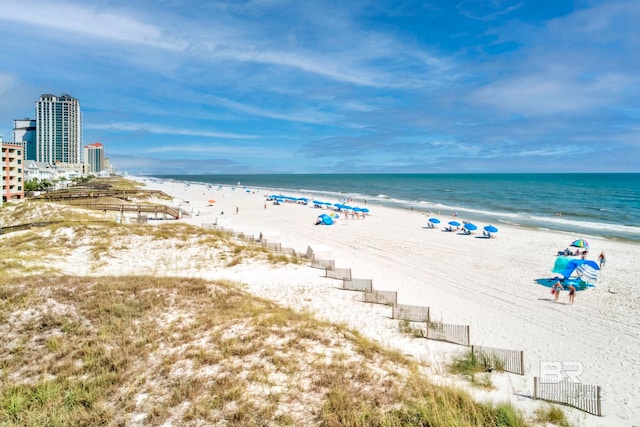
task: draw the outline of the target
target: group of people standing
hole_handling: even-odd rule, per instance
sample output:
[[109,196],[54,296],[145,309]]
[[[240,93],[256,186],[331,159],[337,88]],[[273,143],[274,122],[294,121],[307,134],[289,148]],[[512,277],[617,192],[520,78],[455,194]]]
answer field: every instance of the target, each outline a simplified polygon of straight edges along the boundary
[[[553,295],[554,293],[554,301],[558,301],[560,293],[564,288],[564,287],[560,281],[558,281],[553,285],[552,290]],[[568,287],[569,295],[569,299],[570,305],[574,303],[575,294],[577,290],[574,285],[570,283]]]
[[[562,280],[558,280],[552,287],[551,291],[554,296],[554,301],[558,301],[559,299],[560,292],[564,290],[564,287],[562,283],[561,284]],[[569,300],[570,304],[574,304],[575,293],[576,295],[577,290],[573,284],[569,283],[568,289],[569,295]],[[604,252],[601,252],[598,258],[599,267],[602,271],[606,263],[606,258]],[[583,260],[586,253],[586,250],[583,254]]]

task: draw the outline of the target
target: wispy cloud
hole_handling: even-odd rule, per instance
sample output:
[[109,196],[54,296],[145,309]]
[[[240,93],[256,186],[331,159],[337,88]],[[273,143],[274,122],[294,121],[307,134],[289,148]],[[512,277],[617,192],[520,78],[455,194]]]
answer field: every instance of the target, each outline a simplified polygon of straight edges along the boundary
[[244,134],[220,132],[197,129],[174,128],[170,127],[160,126],[156,124],[134,123],[114,123],[104,124],[90,124],[85,126],[85,129],[118,131],[137,132],[141,132],[168,135],[178,135],[217,138],[230,139],[255,139],[262,138],[258,135]]
[[330,122],[336,119],[336,115],[316,111],[305,107],[305,111],[298,111],[290,113],[277,112],[245,104],[229,99],[217,97],[213,97],[214,101],[227,107],[232,110],[257,116],[262,117],[286,121],[317,124]]
[[[0,103],[0,114],[5,117],[31,116],[38,93],[68,93],[80,99],[84,115],[84,140],[103,142],[123,159],[128,155],[148,167],[205,167],[213,162],[223,170],[298,172],[312,170],[351,171],[490,170],[495,167],[542,168],[558,167],[557,158],[568,156],[588,163],[596,146],[609,165],[592,167],[616,169],[618,162],[605,140],[624,147],[626,159],[637,158],[637,100],[640,95],[640,64],[639,0],[600,0],[578,3],[514,0],[458,0],[454,2],[358,2],[270,0],[226,1],[165,1],[5,0],[0,7],[0,22],[11,37],[0,38],[0,48],[10,60],[0,66],[0,93],[7,102]],[[0,125],[4,135],[11,132],[11,122]],[[18,92],[26,101],[16,102]]]
[[[19,1],[4,1],[0,11],[0,20],[6,20],[39,27],[43,27],[73,33],[84,36],[95,37],[126,43],[135,43],[173,50],[182,50],[186,46],[184,42],[170,40],[164,36],[162,29],[157,26],[141,21],[123,12],[115,12],[100,6],[90,7],[74,3],[24,0]],[[37,11],[37,13],[30,13],[26,11]]]

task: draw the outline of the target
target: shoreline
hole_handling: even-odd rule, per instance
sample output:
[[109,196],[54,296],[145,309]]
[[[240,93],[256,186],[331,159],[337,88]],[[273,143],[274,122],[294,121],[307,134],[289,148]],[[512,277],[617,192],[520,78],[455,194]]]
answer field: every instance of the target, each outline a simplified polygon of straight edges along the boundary
[[[640,243],[640,225],[628,225],[604,220],[585,221],[566,215],[550,215],[546,216],[541,212],[519,212],[515,210],[499,211],[483,210],[477,206],[461,206],[452,202],[445,204],[439,202],[418,199],[414,200],[392,197],[383,194],[371,195],[347,191],[335,191],[328,189],[313,189],[289,188],[276,186],[252,185],[246,185],[240,182],[235,184],[221,183],[210,183],[205,181],[167,178],[148,176],[139,179],[155,180],[185,184],[201,185],[209,187],[224,187],[240,189],[248,189],[287,194],[303,194],[315,197],[326,197],[336,199],[345,198],[353,198],[362,204],[366,200],[371,206],[380,206],[403,210],[414,210],[447,219],[453,211],[459,211],[462,216],[468,217],[498,225],[520,227],[558,232],[569,232],[579,235],[591,236],[597,238]],[[199,178],[199,174],[192,177]]]
[[[640,255],[640,245],[583,235],[591,242],[593,260],[602,249],[609,259],[596,288],[579,292],[574,305],[567,304],[567,296],[562,294],[560,303],[554,303],[548,289],[535,283],[535,278],[550,277],[556,253],[567,246],[576,233],[529,229],[501,224],[495,239],[480,239],[483,222],[478,222],[480,233],[470,236],[441,232],[442,228],[426,229],[427,217],[421,213],[368,204],[372,214],[363,219],[342,219],[332,226],[313,226],[313,220],[321,210],[295,204],[265,205],[263,190],[246,193],[226,187],[207,189],[207,185],[166,181],[154,182],[144,177],[128,177],[190,203],[182,205],[199,214],[183,221],[198,225],[224,219],[229,223],[224,227],[249,234],[268,233],[277,235],[282,244],[304,252],[309,245],[328,245],[337,267],[351,268],[355,278],[372,278],[374,289],[398,291],[398,303],[428,306],[434,311],[434,318],[445,322],[470,325],[472,344],[525,351],[525,377],[509,374],[501,375],[497,394],[525,409],[539,403],[518,399],[514,393],[527,394],[532,389],[531,378],[540,374],[540,362],[579,362],[584,368],[580,378],[583,383],[601,385],[607,400],[603,401],[604,417],[596,417],[571,409],[565,410],[572,421],[576,416],[580,425],[617,425],[640,421],[640,375],[636,368],[640,362],[639,315],[640,301],[634,288],[640,281],[640,275],[633,266]],[[381,316],[380,311],[371,310],[353,296],[348,305],[353,313],[336,313],[330,301],[307,289],[314,296],[304,303],[322,316],[350,321],[351,317]],[[408,340],[402,344],[402,350],[439,366],[448,361],[444,359],[461,347],[424,340]],[[302,301],[292,290],[301,290],[304,284],[288,282],[284,276],[280,287],[250,286],[251,291],[295,307]],[[397,333],[389,331],[389,324],[369,327],[364,320],[355,327],[366,335],[397,348]],[[208,206],[207,199],[216,199],[214,206]],[[304,194],[291,191],[291,196]]]

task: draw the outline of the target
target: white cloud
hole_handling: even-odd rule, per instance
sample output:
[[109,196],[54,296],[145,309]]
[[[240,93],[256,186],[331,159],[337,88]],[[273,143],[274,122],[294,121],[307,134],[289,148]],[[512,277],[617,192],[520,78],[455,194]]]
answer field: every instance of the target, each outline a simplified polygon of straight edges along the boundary
[[574,113],[578,114],[609,106],[613,98],[622,95],[628,82],[623,76],[612,74],[589,79],[585,77],[565,75],[559,69],[557,74],[547,74],[543,73],[523,76],[490,84],[477,90],[469,99],[476,103],[487,105],[509,114],[536,115],[547,115],[559,113]]
[[12,1],[4,1],[0,10],[0,20],[10,21],[39,27],[43,27],[121,42],[147,45],[170,50],[182,50],[186,46],[184,42],[172,41],[164,37],[163,30],[159,27],[139,20],[122,12],[106,11],[97,6],[89,7],[72,3],[22,0],[18,2]]

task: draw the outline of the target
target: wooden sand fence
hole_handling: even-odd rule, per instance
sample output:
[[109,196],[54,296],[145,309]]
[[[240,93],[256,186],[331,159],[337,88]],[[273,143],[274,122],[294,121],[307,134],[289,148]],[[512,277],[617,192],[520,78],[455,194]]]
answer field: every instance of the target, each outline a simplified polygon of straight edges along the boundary
[[90,220],[88,221],[41,221],[10,226],[0,227],[0,235],[18,231],[28,230],[34,227],[46,227],[53,224],[65,223],[88,224],[110,224],[112,221],[94,220]]
[[601,401],[602,403],[601,387],[596,385],[584,384],[567,380],[548,382],[544,382],[540,377],[534,377],[534,389],[533,398],[567,405],[597,416],[602,416]]
[[375,290],[373,289],[369,292],[365,292],[363,301],[367,303],[380,304],[392,306],[397,306],[397,291],[389,291]]
[[521,375],[525,375],[524,364],[524,352],[520,350],[513,350],[481,346],[473,345],[471,347],[472,354],[476,356],[477,360],[487,369],[496,369]]
[[335,270],[335,262],[334,260],[324,259],[320,259],[312,258],[311,261],[311,267],[315,268],[324,269],[328,269]]
[[298,252],[294,249],[290,247],[284,247],[280,246],[280,247],[276,252],[280,254],[284,254],[284,255],[296,257],[298,256]]
[[280,242],[270,242],[266,239],[263,239],[262,244],[263,247],[267,247],[266,248],[277,252],[280,251],[282,246]]
[[361,291],[367,293],[371,292],[373,290],[372,281],[371,279],[362,279],[353,278],[349,279],[344,279],[343,282],[342,289],[345,290]]
[[423,333],[425,338],[469,346],[470,344],[470,327],[466,325],[449,324],[440,322],[432,322],[430,319],[430,311],[429,307],[410,305],[398,304],[392,307],[392,318],[395,319],[422,323],[424,327]]
[[398,304],[392,307],[392,317],[393,319],[410,321],[415,322],[428,322],[429,318],[429,307],[420,306],[412,305]]
[[470,346],[470,326],[468,325],[449,324],[447,323],[427,321],[426,324],[425,338],[430,339],[449,342],[466,346]]
[[325,277],[330,278],[346,281],[345,280],[352,280],[351,269],[349,268],[325,268]]

